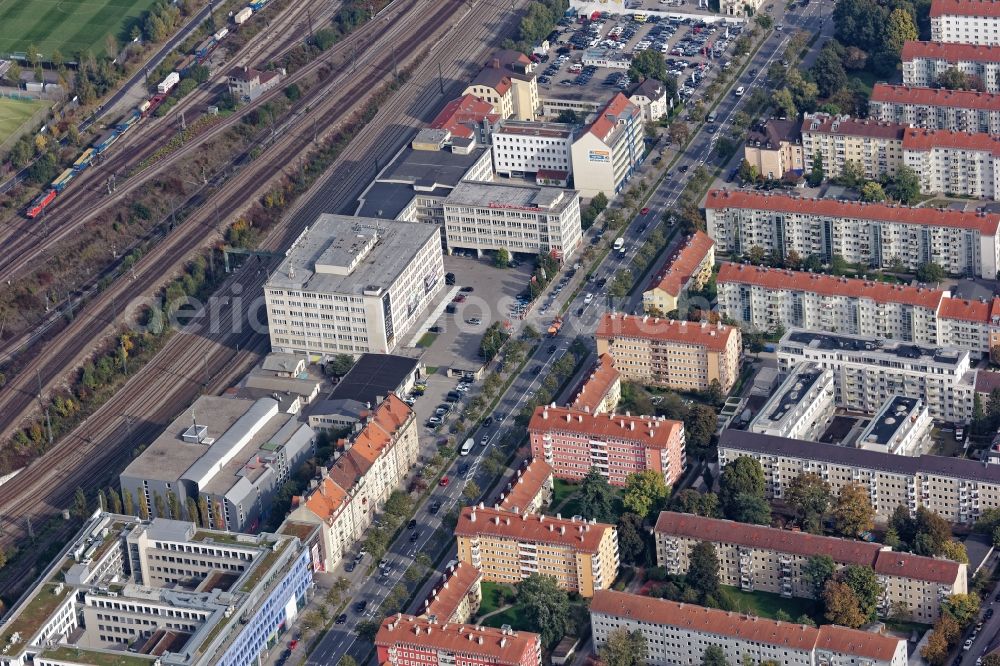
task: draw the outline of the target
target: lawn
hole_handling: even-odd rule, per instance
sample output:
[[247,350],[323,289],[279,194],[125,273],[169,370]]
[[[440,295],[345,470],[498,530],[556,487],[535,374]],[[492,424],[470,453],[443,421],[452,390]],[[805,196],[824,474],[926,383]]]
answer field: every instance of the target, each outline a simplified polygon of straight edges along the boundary
[[104,53],[106,36],[112,33],[121,45],[131,40],[129,33],[134,19],[139,17],[154,4],[153,0],[0,0],[0,55],[15,52],[25,53],[32,44],[47,59],[56,48],[68,59],[89,48],[96,56]]
[[32,117],[34,113],[49,103],[37,100],[23,100],[0,97],[0,144]]
[[747,613],[760,617],[774,619],[778,611],[782,610],[794,620],[804,614],[815,618],[818,610],[816,602],[810,599],[790,598],[784,598],[777,594],[759,591],[753,592],[745,592],[736,587],[728,586],[722,586],[723,591],[729,599],[733,610],[742,613]]
[[[502,612],[479,621],[482,625],[499,628],[506,624],[517,630],[522,630],[526,631],[531,629],[525,622],[524,615],[516,604]],[[482,601],[477,614],[480,618],[499,609],[503,604],[503,596],[500,589],[508,586],[499,583],[487,582],[482,582]]]
[[417,346],[424,348],[430,347],[438,336],[438,334],[428,331],[421,336],[417,343]]

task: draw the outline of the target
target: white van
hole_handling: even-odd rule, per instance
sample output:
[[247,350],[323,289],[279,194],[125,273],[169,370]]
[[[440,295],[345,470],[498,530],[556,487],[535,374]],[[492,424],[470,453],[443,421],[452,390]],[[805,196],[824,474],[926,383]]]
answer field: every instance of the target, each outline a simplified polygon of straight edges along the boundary
[[460,451],[460,455],[465,456],[469,454],[473,448],[474,444],[473,438],[468,438],[463,445]]
[[614,242],[613,249],[617,251],[621,251],[624,247],[624,238],[619,238]]

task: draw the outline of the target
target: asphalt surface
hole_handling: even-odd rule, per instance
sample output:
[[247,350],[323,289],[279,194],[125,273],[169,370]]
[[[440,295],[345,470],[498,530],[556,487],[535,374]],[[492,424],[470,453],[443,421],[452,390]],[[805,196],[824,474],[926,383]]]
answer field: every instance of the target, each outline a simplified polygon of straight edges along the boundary
[[[999,582],[983,600],[979,618],[983,623],[982,628],[977,631],[974,626],[964,633],[959,643],[953,651],[953,657],[951,663],[955,666],[974,666],[983,655],[1000,648],[1000,591]],[[996,566],[1000,556],[995,551],[982,567],[987,570]],[[968,650],[964,650],[964,644],[970,637],[973,643]],[[994,609],[994,615],[988,619],[984,619],[988,609]]]

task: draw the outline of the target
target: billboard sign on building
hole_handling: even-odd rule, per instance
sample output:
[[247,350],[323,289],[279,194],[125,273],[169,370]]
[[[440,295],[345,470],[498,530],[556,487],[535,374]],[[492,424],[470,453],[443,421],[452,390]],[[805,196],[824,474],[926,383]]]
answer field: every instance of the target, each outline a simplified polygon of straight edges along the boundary
[[588,160],[591,162],[600,162],[605,163],[610,162],[610,152],[605,150],[589,150]]

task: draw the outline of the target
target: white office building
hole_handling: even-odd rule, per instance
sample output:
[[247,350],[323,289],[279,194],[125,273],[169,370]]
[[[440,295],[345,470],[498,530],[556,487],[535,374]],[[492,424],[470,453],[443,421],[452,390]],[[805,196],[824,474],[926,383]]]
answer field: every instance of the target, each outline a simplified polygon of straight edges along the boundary
[[926,262],[935,262],[950,274],[975,276],[994,279],[1000,264],[1000,245],[997,238],[1000,214],[916,208],[880,203],[845,202],[832,199],[812,199],[744,191],[711,190],[705,204],[708,234],[715,240],[719,252],[743,255],[755,247],[782,257],[793,250],[803,257],[816,255],[828,262],[837,254],[849,262],[887,269],[898,261],[913,271]]
[[1000,3],[995,0],[933,0],[930,8],[931,39],[937,41],[981,45],[1000,45]]
[[940,130],[908,129],[903,140],[903,156],[905,165],[921,176],[921,192],[947,195],[953,197],[969,197],[983,199],[996,199],[1000,189],[1000,137],[983,133],[973,134]]
[[901,53],[903,82],[904,86],[931,87],[937,85],[940,76],[951,69],[955,69],[982,85],[982,89],[989,93],[1000,93],[1000,46],[917,41],[906,41]]
[[439,228],[433,225],[324,214],[294,242],[278,269],[267,280],[264,290],[272,351],[308,354],[315,359],[339,353],[361,354],[367,352],[386,353],[394,349],[408,329],[415,325],[425,309],[445,282]]
[[543,173],[561,173],[564,181],[572,171],[571,148],[574,137],[574,126],[570,124],[508,120],[500,122],[492,133],[492,146],[494,170],[499,175],[509,177],[518,177]]
[[645,637],[646,655],[637,655],[652,666],[674,666],[678,664],[701,664],[707,646],[716,646],[722,649],[728,663],[736,664],[748,659],[755,663],[768,661],[790,666],[905,666],[907,662],[906,640],[834,625],[824,625],[818,628],[650,597],[609,590],[598,590],[591,601],[590,610],[594,647],[600,649],[616,629],[640,633]]
[[444,202],[446,244],[449,250],[467,249],[479,252],[504,249],[511,253],[551,253],[560,258],[572,257],[580,249],[582,234],[578,191],[523,184],[472,182],[461,182]]
[[642,112],[639,106],[630,102],[624,95],[618,92],[597,117],[575,140],[572,147],[572,159],[575,188],[585,197],[592,197],[600,191],[610,198],[623,190],[644,156]]
[[890,343],[877,339],[792,329],[785,333],[777,347],[778,370],[790,371],[801,363],[810,362],[833,372],[837,405],[853,410],[874,413],[880,410],[885,402],[896,395],[918,399],[926,404],[932,418],[949,423],[968,423],[972,416],[975,373],[970,370],[970,355],[968,350],[925,347],[909,343]]
[[791,370],[783,382],[774,392],[749,425],[749,430],[760,433],[805,440],[814,440],[820,437],[833,417],[836,409],[833,373],[811,363],[802,363]]

